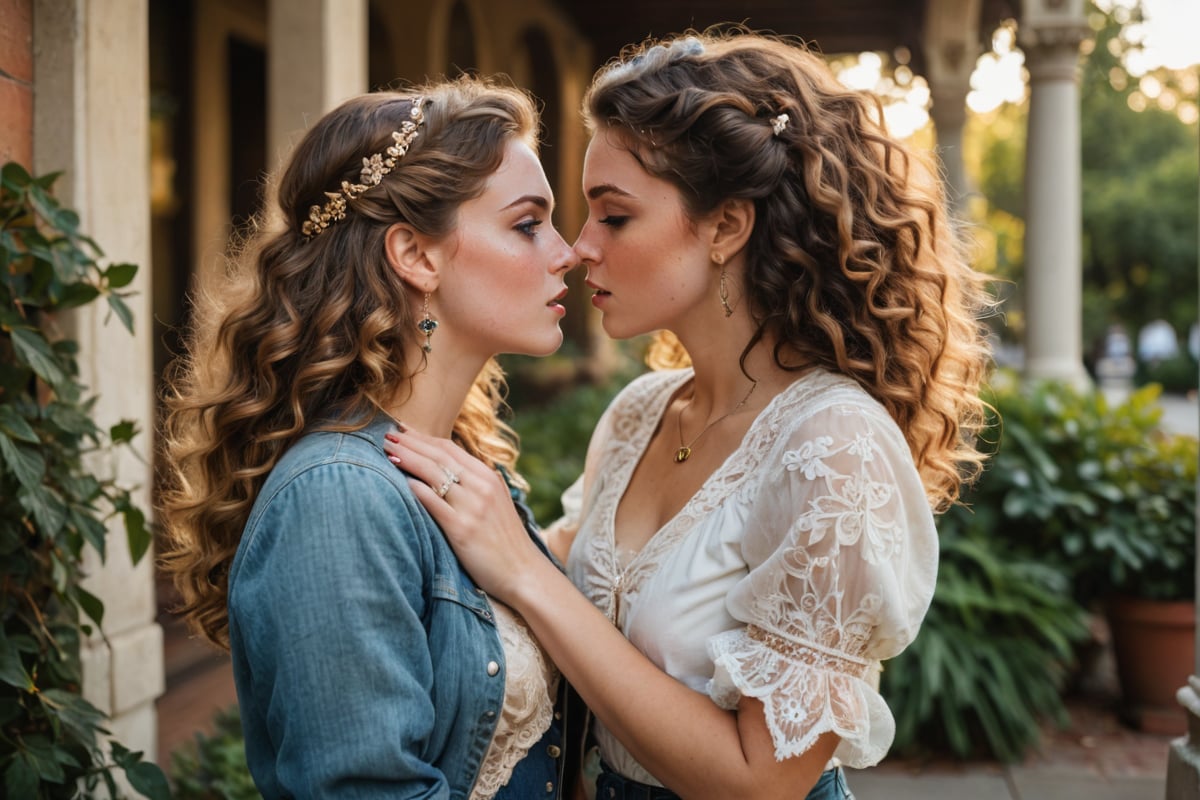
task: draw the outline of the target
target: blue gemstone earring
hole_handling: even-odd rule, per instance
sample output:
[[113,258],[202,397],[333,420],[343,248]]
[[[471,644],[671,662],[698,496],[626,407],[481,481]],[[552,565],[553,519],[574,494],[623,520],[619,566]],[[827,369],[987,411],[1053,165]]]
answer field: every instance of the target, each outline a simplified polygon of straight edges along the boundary
[[429,353],[432,351],[431,342],[431,338],[434,331],[438,326],[438,321],[431,316],[429,309],[429,302],[430,294],[426,293],[424,297],[423,308],[423,316],[417,325],[418,329],[425,335],[425,343],[422,345],[424,352]]

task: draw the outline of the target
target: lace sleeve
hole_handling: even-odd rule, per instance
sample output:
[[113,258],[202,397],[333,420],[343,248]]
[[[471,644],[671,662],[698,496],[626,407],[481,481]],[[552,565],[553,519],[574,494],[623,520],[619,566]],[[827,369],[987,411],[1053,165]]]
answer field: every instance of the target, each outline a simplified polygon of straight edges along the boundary
[[834,756],[850,767],[860,768],[878,764],[890,747],[896,723],[875,686],[880,661],[898,654],[914,638],[931,599],[936,576],[937,546],[932,514],[905,441],[894,423],[877,404],[866,399],[832,404],[797,422],[778,440],[763,463],[761,482],[744,496],[749,509],[741,548],[750,573],[734,587],[727,600],[731,614],[746,626],[711,638],[707,644],[716,666],[709,693],[720,706],[733,709],[742,695],[762,700],[778,760],[807,751],[821,733],[832,731],[842,739]]

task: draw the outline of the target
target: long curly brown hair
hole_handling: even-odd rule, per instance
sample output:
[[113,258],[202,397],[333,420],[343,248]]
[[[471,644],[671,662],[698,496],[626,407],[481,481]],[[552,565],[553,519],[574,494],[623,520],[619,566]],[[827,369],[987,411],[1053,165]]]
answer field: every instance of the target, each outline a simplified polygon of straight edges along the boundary
[[[698,218],[732,197],[753,201],[756,213],[742,286],[757,328],[744,353],[765,338],[774,343],[774,361],[786,370],[818,366],[850,376],[885,406],[905,434],[933,508],[942,510],[956,500],[962,483],[978,475],[983,457],[975,448],[985,406],[978,393],[992,361],[980,318],[993,305],[983,275],[971,269],[949,220],[936,165],[885,132],[878,98],[842,87],[823,60],[799,43],[737,27],[648,41],[627,49],[597,75],[583,102],[590,130],[606,129],[618,135],[649,173],[675,185],[688,214]],[[687,353],[669,334],[655,341],[648,358],[653,367],[687,364]]]
[[[432,238],[452,232],[459,205],[483,192],[487,179],[500,166],[506,144],[515,137],[535,145],[539,117],[528,95],[516,89],[481,79],[464,78],[396,92],[380,92],[354,97],[320,119],[297,144],[263,220],[232,261],[228,285],[204,298],[184,356],[176,361],[165,398],[168,409],[163,435],[168,463],[161,508],[167,542],[161,562],[182,595],[181,611],[195,628],[216,645],[228,648],[228,570],[258,491],[285,450],[310,429],[353,430],[365,426],[423,365],[405,357],[417,332],[412,292],[385,261],[385,235],[391,224],[405,222]],[[515,475],[515,436],[497,417],[504,387],[500,366],[490,360],[473,385],[454,427],[453,438],[474,455]],[[346,217],[310,239],[301,228],[313,205],[322,205],[343,182],[358,183],[365,159],[388,148],[418,95],[424,99],[424,122],[410,148],[381,183],[350,202]]]

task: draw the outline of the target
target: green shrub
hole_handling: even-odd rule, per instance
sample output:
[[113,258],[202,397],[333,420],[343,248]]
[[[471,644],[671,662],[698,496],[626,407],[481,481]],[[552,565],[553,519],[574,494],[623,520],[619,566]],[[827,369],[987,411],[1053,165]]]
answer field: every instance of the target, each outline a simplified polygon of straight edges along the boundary
[[[134,789],[153,798],[167,798],[167,782],[158,767],[113,741],[103,745],[105,715],[81,696],[82,673],[79,654],[81,635],[99,634],[104,612],[102,601],[83,588],[83,561],[89,548],[105,559],[109,520],[121,516],[134,563],[144,555],[151,541],[144,514],[132,501],[130,488],[95,474],[85,459],[110,459],[115,447],[126,446],[137,433],[133,422],[123,421],[104,431],[92,419],[94,400],[79,379],[76,342],[53,334],[57,313],[103,298],[124,327],[132,331],[132,316],[122,298],[138,267],[131,264],[100,265],[101,249],[78,230],[79,216],[58,204],[51,192],[56,175],[33,178],[19,164],[7,163],[0,172],[0,582],[4,587],[0,602],[0,766],[7,798],[64,798],[95,795],[102,783],[113,797],[117,794],[113,770],[121,769]],[[114,347],[124,342],[114,334]]]
[[1016,557],[966,509],[956,506],[941,518],[939,577],[931,607],[916,641],[899,656],[886,663],[880,687],[897,721],[894,751],[904,754],[948,751],[959,758],[987,756],[1014,762],[1038,741],[1041,721],[1048,718],[1065,723],[1066,715],[1060,693],[1073,657],[1074,645],[1087,637],[1084,611],[1071,599],[1069,577],[1053,567]]
[[518,466],[522,474],[530,484],[529,503],[536,520],[546,526],[562,515],[561,493],[582,474],[588,443],[596,424],[614,396],[632,377],[636,368],[631,366],[601,384],[579,386],[562,393],[550,404],[540,408],[518,406],[513,425],[520,438],[521,452]]
[[1160,385],[1163,391],[1175,394],[1183,394],[1197,390],[1200,379],[1200,364],[1185,351],[1176,356],[1160,361],[1139,363],[1135,379],[1138,385],[1156,383]]
[[994,535],[1007,538],[1018,551],[1051,564],[1071,576],[1074,597],[1085,606],[1116,592],[1163,599],[1186,599],[1194,597],[1196,493],[1198,446],[1195,438],[1165,434],[1160,427],[1159,386],[1151,385],[1136,391],[1124,402],[1112,406],[1101,392],[1076,390],[1062,384],[1042,383],[995,392],[991,399],[1002,420],[1003,442],[967,502],[988,516],[988,527]]
[[235,705],[214,715],[214,733],[210,736],[197,732],[193,743],[177,750],[171,754],[171,774],[175,800],[258,800],[260,796],[252,780],[247,764],[238,707]]

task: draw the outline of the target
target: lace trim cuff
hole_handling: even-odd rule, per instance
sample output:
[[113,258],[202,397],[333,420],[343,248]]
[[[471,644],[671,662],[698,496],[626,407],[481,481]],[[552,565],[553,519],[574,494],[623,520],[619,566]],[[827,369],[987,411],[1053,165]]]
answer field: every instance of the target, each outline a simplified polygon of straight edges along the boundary
[[709,685],[709,695],[721,708],[734,709],[742,696],[758,698],[764,705],[767,726],[771,734],[777,761],[796,756],[808,750],[822,733],[834,732],[842,739],[833,756],[850,768],[871,767],[883,759],[894,737],[895,722],[884,700],[867,681],[875,663],[816,645],[806,645],[750,624],[744,629],[725,632],[709,639],[708,648],[716,669]]

